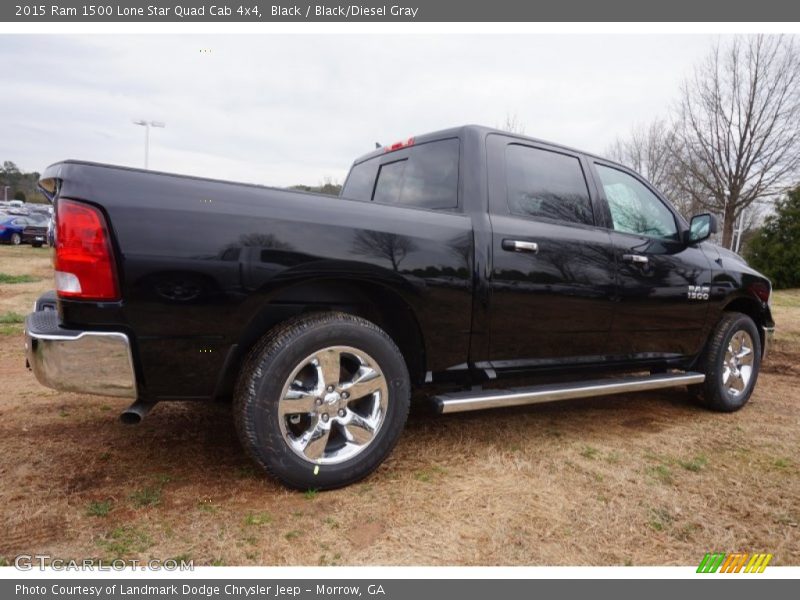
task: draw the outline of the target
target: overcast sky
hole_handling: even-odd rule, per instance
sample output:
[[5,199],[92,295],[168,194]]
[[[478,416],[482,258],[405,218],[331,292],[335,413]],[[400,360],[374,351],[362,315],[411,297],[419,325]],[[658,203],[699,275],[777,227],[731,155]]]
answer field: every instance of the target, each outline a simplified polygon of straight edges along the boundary
[[167,128],[151,131],[150,166],[154,169],[274,185],[317,184],[326,176],[342,180],[354,158],[373,149],[375,142],[388,143],[413,135],[467,123],[499,126],[508,114],[516,114],[529,135],[601,153],[617,135],[668,112],[682,79],[715,42],[717,36],[685,35],[223,35],[67,36],[37,35],[0,35],[0,62],[3,74],[0,90],[0,160],[12,160],[25,170],[37,170],[66,157],[142,167],[145,129],[130,123],[135,117],[164,121]]

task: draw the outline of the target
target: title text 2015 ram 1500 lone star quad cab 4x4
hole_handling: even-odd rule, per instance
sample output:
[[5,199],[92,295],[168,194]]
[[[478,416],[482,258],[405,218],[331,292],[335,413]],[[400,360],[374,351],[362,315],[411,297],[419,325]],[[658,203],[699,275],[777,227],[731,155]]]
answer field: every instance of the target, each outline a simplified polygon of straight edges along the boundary
[[[365,477],[384,460],[402,433],[412,388],[428,388],[437,408],[444,413],[686,385],[696,399],[715,411],[735,411],[749,401],[773,327],[769,304],[771,284],[736,255],[705,240],[717,229],[714,217],[700,214],[687,223],[647,181],[619,164],[568,148],[475,125],[420,136],[373,152],[355,161],[339,198],[322,195],[74,161],[61,162],[46,169],[39,184],[55,205],[54,254],[57,310],[38,310],[54,303],[44,296],[26,322],[27,361],[42,384],[58,389],[135,398],[122,420],[138,422],[155,402],[233,396],[233,417],[243,446],[259,465],[291,487],[324,489],[345,485]],[[498,382],[515,376],[538,377],[536,386],[515,388]]]

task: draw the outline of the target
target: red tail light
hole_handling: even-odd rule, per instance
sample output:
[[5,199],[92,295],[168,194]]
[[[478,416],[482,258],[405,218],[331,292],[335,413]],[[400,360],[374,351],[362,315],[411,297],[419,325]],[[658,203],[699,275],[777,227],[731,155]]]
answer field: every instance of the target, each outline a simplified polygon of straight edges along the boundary
[[99,300],[115,300],[119,298],[119,290],[108,228],[101,212],[95,207],[76,201],[59,199],[56,222],[55,257],[55,275],[57,292],[60,297]]

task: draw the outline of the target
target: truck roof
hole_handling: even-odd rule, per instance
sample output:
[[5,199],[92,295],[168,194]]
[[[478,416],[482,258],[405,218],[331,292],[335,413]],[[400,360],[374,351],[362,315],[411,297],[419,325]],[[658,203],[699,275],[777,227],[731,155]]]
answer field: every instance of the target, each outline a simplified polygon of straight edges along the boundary
[[[494,133],[512,137],[569,151],[604,160],[625,167],[617,162],[596,154],[561,144],[521,134],[510,132],[495,128],[472,124],[445,129],[410,137],[417,144],[453,137],[463,137],[465,133],[472,132],[482,136]],[[357,164],[381,155],[387,152],[386,145],[371,151],[357,158],[353,164]]]

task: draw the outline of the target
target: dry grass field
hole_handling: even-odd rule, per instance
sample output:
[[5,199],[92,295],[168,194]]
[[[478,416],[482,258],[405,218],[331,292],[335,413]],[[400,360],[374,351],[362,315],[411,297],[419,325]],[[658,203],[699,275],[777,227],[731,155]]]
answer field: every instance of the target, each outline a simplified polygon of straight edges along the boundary
[[61,393],[40,387],[24,366],[20,320],[40,292],[53,286],[48,249],[0,247],[0,564],[7,564],[19,553],[47,553],[67,559],[131,557],[193,559],[196,565],[696,565],[706,551],[771,552],[776,565],[800,565],[800,289],[774,294],[777,339],[750,404],[737,414],[714,414],[693,406],[681,389],[444,417],[414,413],[394,454],[372,477],[347,489],[322,493],[289,491],[255,470],[237,443],[227,404],[160,404],[139,427],[122,426],[117,418],[126,400]]

